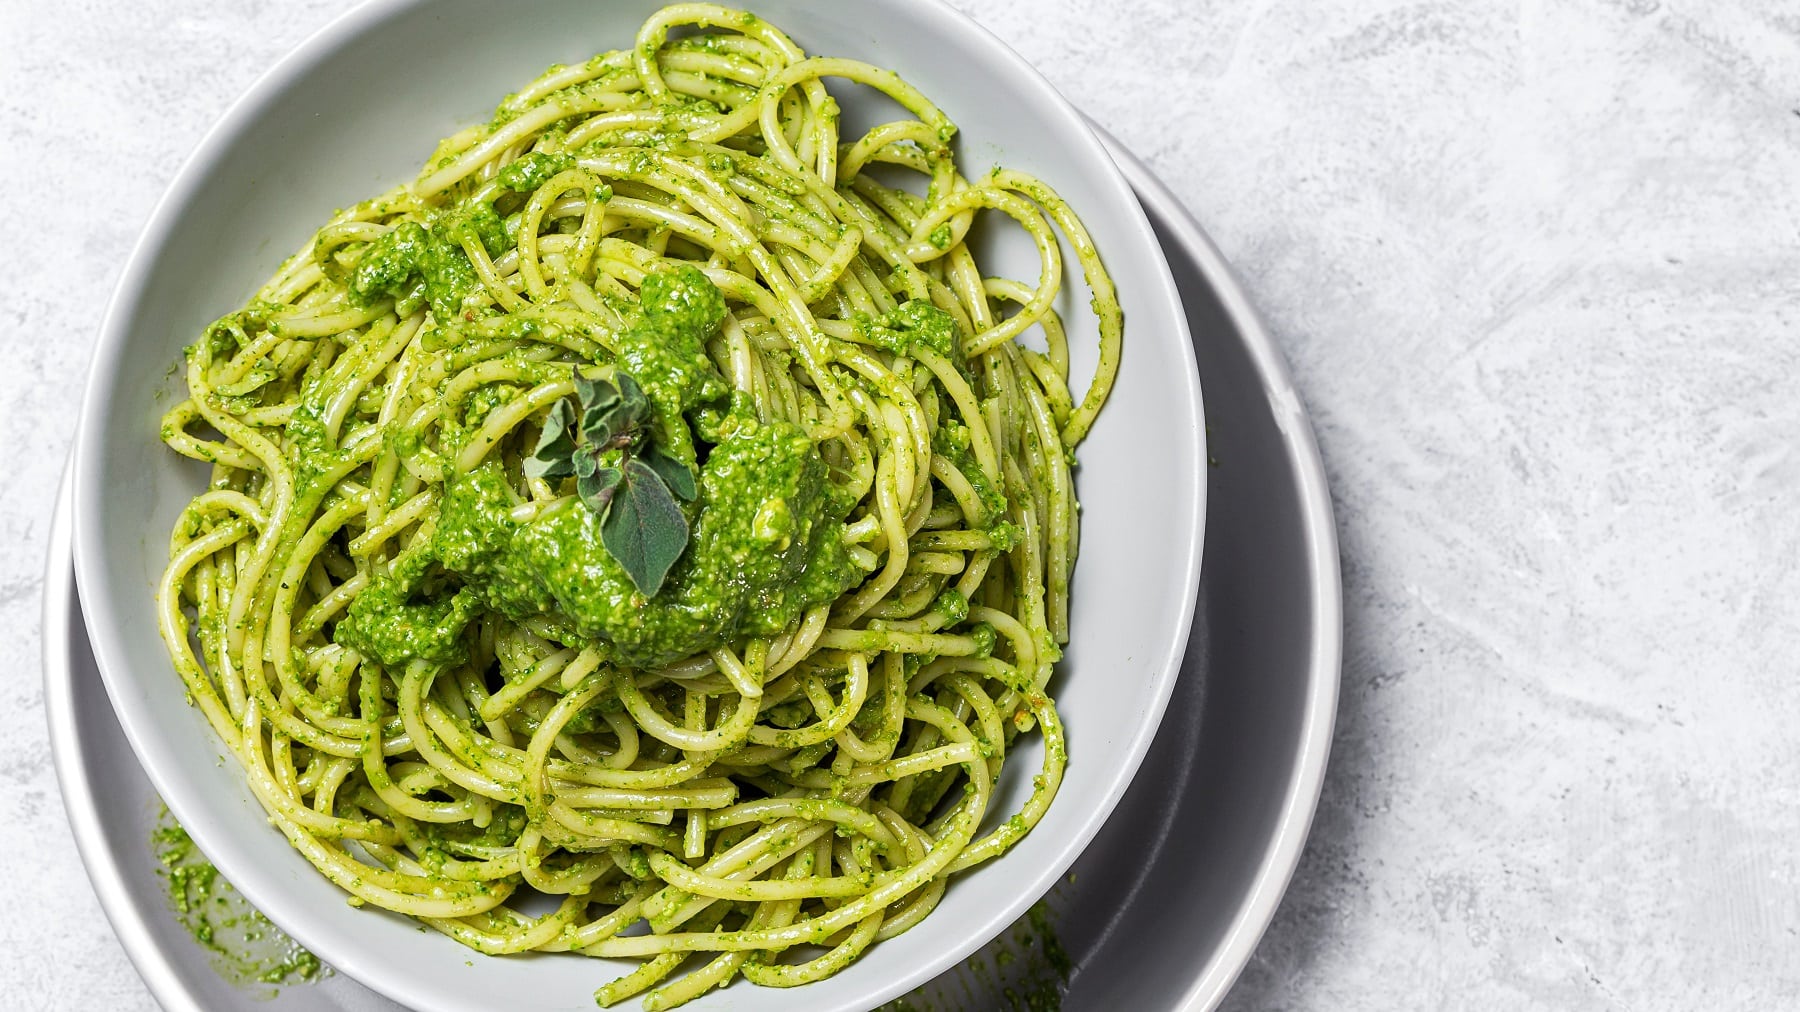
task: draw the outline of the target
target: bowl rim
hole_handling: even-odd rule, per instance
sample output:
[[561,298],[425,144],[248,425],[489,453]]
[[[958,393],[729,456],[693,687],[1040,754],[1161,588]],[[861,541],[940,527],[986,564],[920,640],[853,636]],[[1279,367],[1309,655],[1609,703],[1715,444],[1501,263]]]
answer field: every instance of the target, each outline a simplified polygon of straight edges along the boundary
[[[150,272],[187,209],[202,195],[201,179],[239,136],[300,79],[351,41],[391,19],[430,5],[431,0],[364,0],[331,19],[279,58],[226,108],[176,170],[128,254],[103,316],[82,396],[71,471],[73,518],[71,540],[76,579],[83,587],[106,587],[100,553],[104,511],[98,508],[106,477],[101,470],[106,391],[118,384],[124,344],[146,292]],[[1182,483],[1190,515],[1180,527],[1193,532],[1184,549],[1171,553],[1169,581],[1181,591],[1168,641],[1155,644],[1152,690],[1113,771],[1050,860],[1020,877],[1013,901],[983,911],[978,929],[961,931],[962,943],[941,948],[934,958],[885,976],[863,996],[874,1005],[898,996],[962,960],[1009,925],[1054,884],[1100,831],[1139,769],[1169,704],[1191,628],[1205,538],[1206,470],[1197,460]],[[118,636],[114,595],[101,590],[80,598],[99,670],[130,745],[155,788],[201,849],[252,903],[292,937],[350,976],[403,1004],[414,1004],[406,973],[395,973],[388,962],[345,945],[302,913],[197,814],[195,788],[160,759],[156,739],[119,699],[134,660]],[[1182,300],[1165,255],[1135,191],[1090,122],[1038,70],[998,36],[944,0],[909,0],[909,13],[939,35],[961,35],[988,51],[1018,90],[1017,97],[1056,121],[1057,131],[1077,153],[1072,159],[1113,204],[1127,212],[1122,223],[1156,268],[1144,301],[1160,300],[1176,332],[1167,335],[1184,366],[1179,377],[1182,410],[1197,426],[1201,461],[1205,459],[1204,404]]]

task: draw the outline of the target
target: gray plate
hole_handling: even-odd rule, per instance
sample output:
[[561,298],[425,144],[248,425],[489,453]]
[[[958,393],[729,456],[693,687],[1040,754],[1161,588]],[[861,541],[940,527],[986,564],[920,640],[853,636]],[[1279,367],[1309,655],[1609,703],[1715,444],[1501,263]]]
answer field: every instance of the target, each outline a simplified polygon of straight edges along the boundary
[[[1339,681],[1341,606],[1336,541],[1329,496],[1309,424],[1280,356],[1217,252],[1174,196],[1139,162],[1114,143],[1112,148],[1157,228],[1184,296],[1205,395],[1212,458],[1202,587],[1181,678],[1143,769],[1107,824],[1041,910],[1068,957],[1066,981],[1044,948],[1045,931],[1025,921],[908,999],[916,1008],[981,1010],[1021,1007],[1046,989],[1061,989],[1063,1009],[1211,1009],[1222,999],[1269,922],[1300,854],[1322,782]],[[159,803],[116,722],[90,652],[70,569],[66,493],[53,529],[44,621],[47,712],[57,770],[76,841],[103,908],[154,996],[171,1012],[248,1006],[278,1012],[404,1010],[342,975],[255,996],[226,983],[169,911],[149,840]]]

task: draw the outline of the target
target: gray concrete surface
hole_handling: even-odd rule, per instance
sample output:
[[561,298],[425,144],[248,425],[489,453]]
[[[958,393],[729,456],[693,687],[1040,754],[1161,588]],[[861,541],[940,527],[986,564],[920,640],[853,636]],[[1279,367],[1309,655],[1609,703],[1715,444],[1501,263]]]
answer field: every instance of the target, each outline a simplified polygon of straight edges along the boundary
[[[959,0],[1165,175],[1234,262],[1289,355],[1316,422],[1338,507],[1348,605],[1345,689],[1331,772],[1310,848],[1281,913],[1227,1006],[1232,1009],[1774,1009],[1800,1006],[1800,518],[1800,94],[1800,6],[1788,0],[1524,0],[1508,3],[1365,0]],[[0,447],[0,713],[0,852],[7,855],[9,912],[0,919],[0,1008],[153,1008],[106,926],[74,854],[47,755],[39,678],[39,589],[48,516],[94,331],[123,256],[182,158],[226,104],[271,61],[347,4],[343,0],[0,4]]]

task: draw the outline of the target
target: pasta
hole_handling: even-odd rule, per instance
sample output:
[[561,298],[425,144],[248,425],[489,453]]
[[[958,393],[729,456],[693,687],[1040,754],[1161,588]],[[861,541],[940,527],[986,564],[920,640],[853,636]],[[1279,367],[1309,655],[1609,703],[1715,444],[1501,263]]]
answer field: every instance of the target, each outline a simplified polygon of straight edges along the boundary
[[[594,997],[669,1009],[741,978],[790,987],[826,977],[929,915],[953,874],[1000,856],[1035,825],[1055,796],[1067,754],[1048,682],[1065,643],[1078,530],[1071,455],[1106,400],[1121,351],[1122,313],[1088,232],[1049,185],[1015,170],[963,178],[949,146],[956,129],[938,107],[891,71],[840,58],[808,56],[768,21],[712,4],[678,4],[652,15],[629,48],[551,70],[506,100],[490,122],[445,139],[416,180],[338,214],[241,309],[219,320],[188,350],[185,397],[162,420],[166,445],[211,467],[208,486],[181,513],[157,596],[162,633],[190,698],[230,748],[276,827],[353,901],[408,914],[482,953],[568,952],[641,961]],[[1076,253],[1102,333],[1098,371],[1077,399],[1056,300],[1064,268],[1060,234]],[[966,239],[982,211],[1029,234],[1042,260],[1035,282],[984,275]],[[846,140],[826,78],[879,90],[911,114]],[[1045,741],[1031,796],[1004,821],[990,812],[995,782],[1021,734]]]

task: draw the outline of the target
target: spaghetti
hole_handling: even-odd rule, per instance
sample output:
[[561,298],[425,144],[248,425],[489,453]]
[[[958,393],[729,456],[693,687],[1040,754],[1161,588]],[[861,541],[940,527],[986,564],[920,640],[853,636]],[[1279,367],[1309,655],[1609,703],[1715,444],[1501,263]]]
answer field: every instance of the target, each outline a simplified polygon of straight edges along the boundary
[[[735,979],[786,987],[824,978],[928,915],[953,874],[1001,855],[1036,824],[1056,793],[1067,753],[1047,683],[1068,635],[1068,588],[1078,540],[1071,457],[1107,397],[1119,359],[1122,313],[1087,231],[1050,186],[1016,171],[960,176],[945,113],[892,72],[847,59],[809,57],[766,20],[703,3],[655,13],[628,49],[551,70],[503,103],[492,122],[448,137],[416,180],[337,215],[240,310],[218,321],[188,350],[186,397],[162,422],[167,446],[211,465],[211,481],[179,517],[158,595],[161,630],[189,696],[232,750],[273,822],[322,873],[361,902],[408,914],[482,953],[569,952],[642,961],[594,995],[605,1006],[642,992],[645,1008],[672,1008]],[[1079,400],[1070,392],[1068,343],[1053,305],[1063,268],[1060,232],[1076,253],[1102,333],[1098,371]],[[983,275],[965,239],[983,209],[1017,222],[1042,258],[1035,284]],[[1018,737],[1037,729],[1046,747],[1031,795],[1009,819],[989,815],[995,783]],[[877,89],[911,114],[845,141],[827,77]],[[627,486],[636,452],[667,485],[640,503]],[[647,587],[637,555],[648,543],[677,553]],[[520,912],[534,894],[555,900],[547,913]],[[557,444],[575,471],[540,463]],[[1043,351],[1014,340],[1036,328]]]

